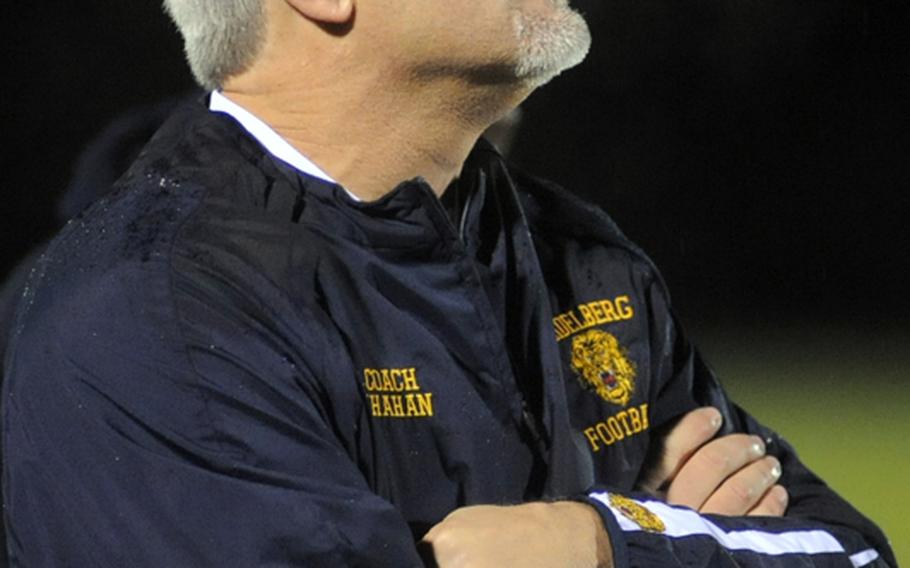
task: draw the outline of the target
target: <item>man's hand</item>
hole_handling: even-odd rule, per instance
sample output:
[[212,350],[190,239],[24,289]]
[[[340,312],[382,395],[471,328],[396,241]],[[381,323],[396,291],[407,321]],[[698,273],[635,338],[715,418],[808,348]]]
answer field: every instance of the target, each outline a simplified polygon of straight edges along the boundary
[[444,568],[471,566],[476,568],[512,566],[533,567],[612,568],[612,552],[608,535],[596,510],[591,506],[581,503],[564,501],[551,503],[531,503],[513,506],[473,506],[457,509],[429,531],[420,544],[421,552],[429,566]]
[[788,500],[788,493],[781,485],[775,485],[781,474],[780,462],[772,456],[765,456],[765,444],[759,437],[742,434],[734,434],[711,440],[721,427],[722,416],[716,408],[706,407],[692,411],[681,419],[666,436],[662,443],[662,450],[638,487],[653,494],[665,496],[667,503],[686,506],[704,513],[728,515],[752,515],[781,516],[785,512]]

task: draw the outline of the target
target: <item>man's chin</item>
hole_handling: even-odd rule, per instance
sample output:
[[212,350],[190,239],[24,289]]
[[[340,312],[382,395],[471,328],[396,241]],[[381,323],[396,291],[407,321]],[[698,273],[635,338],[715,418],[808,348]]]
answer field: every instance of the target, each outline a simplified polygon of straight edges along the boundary
[[570,9],[560,10],[559,16],[519,15],[516,24],[518,28],[520,43],[520,49],[515,72],[519,79],[540,85],[548,82],[564,71],[580,64],[585,58],[590,48],[591,38],[589,28],[581,15]]

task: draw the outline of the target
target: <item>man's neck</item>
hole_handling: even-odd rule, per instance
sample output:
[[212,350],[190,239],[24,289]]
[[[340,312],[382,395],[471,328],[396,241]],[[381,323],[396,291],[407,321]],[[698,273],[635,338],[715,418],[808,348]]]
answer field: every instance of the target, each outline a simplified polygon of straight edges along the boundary
[[[366,201],[377,199],[394,189],[400,182],[418,177],[424,178],[439,196],[457,175],[468,154],[485,128],[520,102],[527,92],[514,86],[480,88],[454,78],[390,78],[388,69],[341,68],[309,74],[297,72],[281,80],[275,80],[276,69],[257,70],[227,82],[223,94],[262,119],[293,146],[355,195]],[[270,73],[270,77],[256,76],[260,73]]]

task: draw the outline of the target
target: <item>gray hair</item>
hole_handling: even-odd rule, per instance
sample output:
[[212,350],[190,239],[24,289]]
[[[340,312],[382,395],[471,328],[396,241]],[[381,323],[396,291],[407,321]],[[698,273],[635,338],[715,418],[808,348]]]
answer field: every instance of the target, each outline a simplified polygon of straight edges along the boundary
[[263,43],[266,18],[262,0],[164,0],[164,8],[178,28],[184,40],[184,48],[189,65],[198,83],[209,90],[221,87],[227,78],[244,71],[252,64]]

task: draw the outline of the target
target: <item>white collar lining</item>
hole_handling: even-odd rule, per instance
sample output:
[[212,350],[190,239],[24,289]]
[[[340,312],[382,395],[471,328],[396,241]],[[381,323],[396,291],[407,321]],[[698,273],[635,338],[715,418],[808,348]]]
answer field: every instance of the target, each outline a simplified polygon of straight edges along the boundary
[[[273,156],[304,173],[330,183],[340,185],[319,167],[302,154],[263,121],[218,91],[213,91],[210,96],[209,111],[225,113],[231,116]],[[348,195],[355,201],[362,201],[358,197],[345,188]]]

